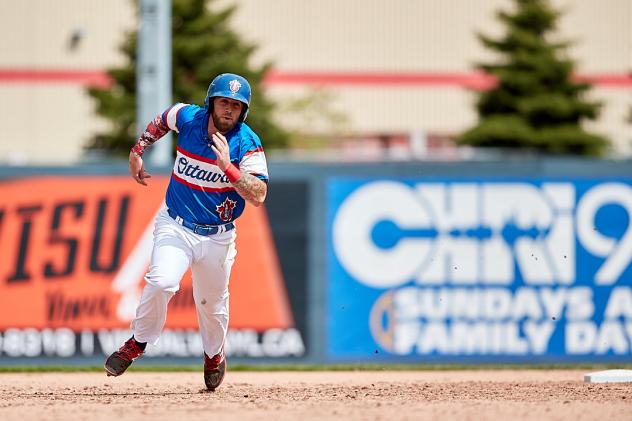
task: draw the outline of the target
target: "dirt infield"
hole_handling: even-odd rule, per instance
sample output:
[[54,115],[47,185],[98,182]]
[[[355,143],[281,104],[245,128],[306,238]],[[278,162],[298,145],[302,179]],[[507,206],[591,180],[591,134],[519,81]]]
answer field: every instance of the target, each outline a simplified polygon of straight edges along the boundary
[[215,392],[205,392],[201,373],[148,373],[130,372],[118,378],[109,378],[99,373],[66,373],[0,374],[0,420],[120,420],[129,419],[158,420],[301,420],[425,420],[534,419],[605,420],[628,419],[632,413],[632,384],[591,385],[583,382],[584,371],[565,370],[511,371],[472,371],[287,372],[229,372],[224,384]]

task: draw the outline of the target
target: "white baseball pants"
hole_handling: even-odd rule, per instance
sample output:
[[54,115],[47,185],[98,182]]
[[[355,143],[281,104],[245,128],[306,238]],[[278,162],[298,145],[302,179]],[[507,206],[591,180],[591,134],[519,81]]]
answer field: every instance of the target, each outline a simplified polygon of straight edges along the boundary
[[228,288],[230,272],[236,255],[235,241],[237,229],[209,236],[201,236],[180,225],[167,214],[165,208],[156,215],[153,249],[149,270],[145,277],[146,283],[131,328],[136,341],[156,344],[166,321],[168,302],[178,290],[182,277],[191,266],[193,294],[204,351],[210,357],[216,355],[223,346],[227,331],[229,316],[229,293]]

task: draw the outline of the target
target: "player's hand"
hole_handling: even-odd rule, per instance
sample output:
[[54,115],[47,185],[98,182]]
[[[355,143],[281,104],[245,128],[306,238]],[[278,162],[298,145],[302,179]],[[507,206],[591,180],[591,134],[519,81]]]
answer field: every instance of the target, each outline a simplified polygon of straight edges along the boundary
[[130,152],[129,159],[129,169],[131,175],[137,183],[147,186],[145,179],[151,178],[151,175],[145,171],[142,157],[139,156],[133,152]]
[[216,162],[218,167],[223,171],[225,171],[231,163],[228,143],[225,137],[221,133],[217,132],[212,135],[213,142],[210,146],[217,158]]

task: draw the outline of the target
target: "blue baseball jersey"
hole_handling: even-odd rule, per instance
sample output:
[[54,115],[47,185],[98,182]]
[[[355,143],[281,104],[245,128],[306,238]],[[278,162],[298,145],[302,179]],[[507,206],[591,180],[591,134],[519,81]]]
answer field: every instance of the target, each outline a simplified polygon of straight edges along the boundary
[[[163,122],[172,130],[178,132],[177,152],[171,177],[166,194],[166,205],[184,219],[198,224],[213,225],[221,225],[235,220],[242,214],[246,202],[236,191],[226,176],[216,164],[216,156],[209,145],[211,141],[208,135],[208,123],[210,116],[205,109],[196,105],[177,103],[162,114]],[[249,173],[267,183],[268,179],[267,165],[261,140],[243,121],[224,135],[228,141],[231,162],[243,173]]]

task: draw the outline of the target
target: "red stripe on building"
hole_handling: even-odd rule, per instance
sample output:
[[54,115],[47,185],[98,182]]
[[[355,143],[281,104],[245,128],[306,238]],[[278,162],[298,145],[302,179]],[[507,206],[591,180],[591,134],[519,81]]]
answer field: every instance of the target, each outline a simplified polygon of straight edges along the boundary
[[587,74],[578,75],[574,78],[579,81],[586,82],[596,85],[600,86],[609,87],[632,87],[632,73],[628,74],[595,74],[591,75]]
[[[300,72],[292,73],[271,71],[266,76],[265,83],[272,85],[319,85],[323,86],[332,85],[363,86],[407,86],[428,87],[453,86],[471,89],[488,89],[496,85],[496,78],[480,72],[456,73],[441,72],[435,73],[359,73],[343,72],[339,73],[331,72]],[[625,87],[632,88],[632,73],[630,74],[579,74],[574,78],[579,81],[584,81],[598,86],[609,87]]]
[[35,84],[48,84],[61,83],[85,85],[103,88],[111,87],[112,81],[107,72],[100,70],[65,70],[61,69],[57,70],[43,69],[0,69],[0,84],[12,83]]
[[[372,73],[360,72],[293,72],[271,71],[266,75],[264,82],[269,86],[290,85],[347,86],[439,87],[444,86],[451,86],[472,89],[488,89],[495,85],[495,78],[486,74],[478,72],[453,73],[447,72],[427,72],[405,73],[379,72]],[[0,69],[0,84],[16,83],[33,84],[46,84],[63,83],[85,85],[106,88],[112,85],[112,81],[107,72],[100,70],[26,69]],[[597,86],[619,88],[632,88],[632,74],[602,73],[604,74],[583,74],[577,75],[576,80],[588,82]]]
[[290,85],[288,84],[365,86],[457,86],[475,89],[485,89],[494,86],[494,78],[481,73],[358,73],[306,72],[288,73],[280,72],[269,72],[265,80],[266,83],[272,85]]

